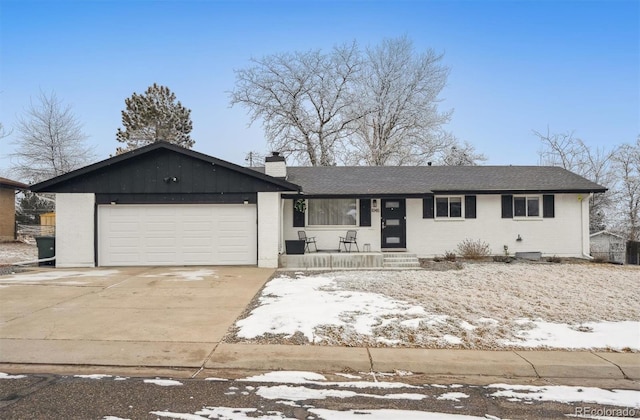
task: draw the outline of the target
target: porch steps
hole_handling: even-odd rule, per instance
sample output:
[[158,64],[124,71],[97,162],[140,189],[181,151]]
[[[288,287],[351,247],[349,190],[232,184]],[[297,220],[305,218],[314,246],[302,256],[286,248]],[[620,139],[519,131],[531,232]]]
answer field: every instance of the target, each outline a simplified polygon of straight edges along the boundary
[[420,264],[416,254],[402,253],[391,253],[385,252],[383,255],[383,268],[419,268]]

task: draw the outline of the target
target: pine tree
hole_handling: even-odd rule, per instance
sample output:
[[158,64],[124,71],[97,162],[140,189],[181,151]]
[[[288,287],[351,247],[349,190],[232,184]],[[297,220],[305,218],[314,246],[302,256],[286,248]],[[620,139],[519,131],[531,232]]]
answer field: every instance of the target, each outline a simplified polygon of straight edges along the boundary
[[134,92],[130,98],[125,99],[126,109],[122,111],[122,123],[124,130],[118,127],[117,136],[117,141],[124,143],[125,147],[118,147],[116,153],[120,154],[160,140],[167,141],[186,148],[191,148],[195,142],[190,136],[192,128],[192,122],[190,118],[190,109],[184,107],[176,98],[175,94],[167,87],[155,83],[140,95]]

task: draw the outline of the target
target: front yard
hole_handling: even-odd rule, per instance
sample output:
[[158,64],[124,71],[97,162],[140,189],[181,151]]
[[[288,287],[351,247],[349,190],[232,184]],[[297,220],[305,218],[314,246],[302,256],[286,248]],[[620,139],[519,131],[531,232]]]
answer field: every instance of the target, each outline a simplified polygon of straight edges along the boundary
[[560,264],[516,262],[511,264],[493,263],[465,263],[461,270],[371,271],[279,274],[267,284],[228,337],[226,341],[285,343],[354,346],[391,346],[437,348],[503,349],[518,348],[605,349],[619,351],[640,351],[640,267],[603,265],[590,263],[564,263]]

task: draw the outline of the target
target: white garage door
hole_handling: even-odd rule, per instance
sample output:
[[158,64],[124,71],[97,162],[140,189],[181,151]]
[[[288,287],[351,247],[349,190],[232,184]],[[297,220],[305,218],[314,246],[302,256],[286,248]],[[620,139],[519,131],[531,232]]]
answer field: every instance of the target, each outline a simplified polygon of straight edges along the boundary
[[176,205],[104,205],[98,207],[98,265],[103,266],[189,265],[253,265],[257,263],[257,238],[256,205]]

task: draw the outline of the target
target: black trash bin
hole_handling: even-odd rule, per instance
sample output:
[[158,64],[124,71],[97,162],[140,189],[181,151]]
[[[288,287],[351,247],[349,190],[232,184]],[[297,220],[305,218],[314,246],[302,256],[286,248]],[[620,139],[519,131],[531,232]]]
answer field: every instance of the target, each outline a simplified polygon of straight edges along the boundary
[[[48,258],[55,257],[55,236],[39,236],[35,238],[37,244],[38,252],[38,259],[43,259]],[[54,260],[43,262],[38,263],[40,266],[49,265],[54,265]]]

